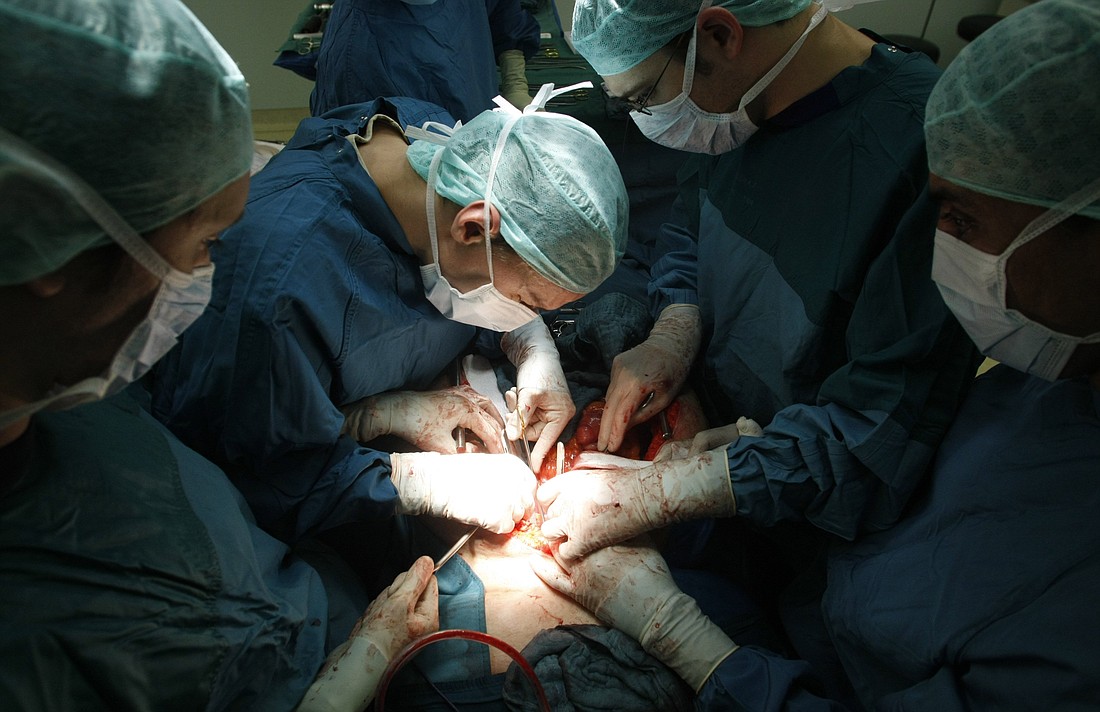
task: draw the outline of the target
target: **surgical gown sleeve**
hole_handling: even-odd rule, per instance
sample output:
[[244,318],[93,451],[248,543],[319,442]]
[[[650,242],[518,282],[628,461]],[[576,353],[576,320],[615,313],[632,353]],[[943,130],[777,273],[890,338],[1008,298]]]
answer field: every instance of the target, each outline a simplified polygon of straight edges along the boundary
[[924,103],[940,72],[928,59],[880,42],[863,65],[846,68],[828,84],[768,120],[742,147],[720,156],[692,158],[679,172],[680,200],[675,223],[661,234],[669,251],[655,267],[651,287],[656,309],[670,302],[698,302],[705,339],[691,379],[712,422],[731,423],[745,415],[766,426],[763,438],[742,438],[727,449],[737,515],[767,527],[781,521],[808,521],[819,529],[848,539],[894,523],[926,469],[975,371],[979,355],[945,305],[930,277],[936,207],[927,196],[927,165],[922,126]]
[[[258,528],[237,492],[214,465],[187,449],[124,393],[107,401],[35,417],[29,473],[18,490],[0,497],[0,707],[6,710],[226,710],[231,709],[290,710],[297,704],[326,655],[327,591],[316,571]],[[338,643],[350,627],[334,634]]]
[[809,673],[809,665],[802,661],[786,659],[760,648],[743,645],[723,661],[707,680],[697,694],[695,709],[701,712],[750,711],[757,712],[812,712],[837,711],[845,709],[841,704],[818,696],[812,692],[813,681]]
[[651,268],[651,275],[648,290],[652,315],[655,319],[664,308],[672,304],[698,304],[697,283],[698,248],[694,232],[687,227],[688,221],[685,212],[684,198],[680,195],[674,202],[668,223],[661,225],[653,253],[660,255]]
[[886,710],[1003,710],[1042,706],[1062,712],[1095,710],[1100,699],[1100,609],[1094,604],[1100,576],[1100,526],[1095,515],[1100,506],[1100,393],[1083,378],[1047,382],[1001,365],[978,377],[937,454],[929,484],[894,528],[839,545],[831,552],[826,593],[821,606],[830,636],[857,694],[867,708]]
[[486,6],[493,43],[494,57],[499,57],[502,52],[510,50],[521,50],[526,59],[531,59],[540,47],[540,28],[533,15],[522,7],[519,0],[486,0]]
[[847,539],[888,527],[897,520],[929,463],[975,373],[979,357],[967,336],[949,313],[929,276],[931,255],[930,235],[936,216],[936,206],[922,197],[902,218],[892,239],[869,267],[843,333],[844,365],[824,377],[814,402],[792,404],[776,412],[761,438],[744,438],[727,449],[738,514],[765,525],[803,518],[824,530]]
[[425,299],[418,260],[347,137],[379,113],[423,117],[433,105],[404,98],[340,108],[322,118],[307,118],[289,144],[254,178],[244,218],[224,234],[211,253],[217,268],[210,307],[155,370],[154,414],[190,445],[225,468],[248,501],[262,527],[289,541],[352,521],[378,520],[392,515],[397,503],[388,453],[363,447],[341,432],[344,421],[340,406],[394,389],[424,390],[472,340],[474,328],[447,320]]
[[528,58],[539,49],[539,27],[531,15],[515,0],[440,0],[427,4],[369,0],[342,0],[333,5],[316,62],[316,82],[310,98],[311,113],[316,117],[341,106],[389,96],[411,97],[443,106],[456,118],[467,122],[483,111],[494,107],[492,99],[499,93],[498,56],[505,50],[520,49]]

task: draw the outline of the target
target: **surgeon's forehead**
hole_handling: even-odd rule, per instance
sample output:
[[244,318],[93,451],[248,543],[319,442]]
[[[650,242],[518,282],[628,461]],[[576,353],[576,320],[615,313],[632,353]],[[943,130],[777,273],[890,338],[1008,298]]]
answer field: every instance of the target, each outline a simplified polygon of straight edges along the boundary
[[963,206],[967,206],[983,202],[988,197],[967,189],[937,175],[929,174],[929,194],[932,199],[941,202],[949,201]]
[[609,75],[603,78],[604,85],[611,96],[623,98],[629,98],[634,97],[651,89],[668,58],[667,50],[657,52],[631,69],[619,74]]

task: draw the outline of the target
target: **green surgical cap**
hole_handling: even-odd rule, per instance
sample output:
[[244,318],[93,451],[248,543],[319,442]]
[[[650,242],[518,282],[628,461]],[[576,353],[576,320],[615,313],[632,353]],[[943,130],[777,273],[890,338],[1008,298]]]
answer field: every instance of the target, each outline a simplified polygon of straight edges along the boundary
[[[491,202],[501,212],[503,237],[518,255],[547,280],[569,291],[588,294],[611,274],[625,251],[628,222],[628,200],[621,174],[607,147],[593,129],[570,116],[540,111],[517,118],[506,139],[495,176]],[[415,141],[406,152],[410,164],[425,181],[435,153],[442,151],[435,189],[438,195],[462,207],[484,198],[491,159],[500,135],[512,114],[490,109],[456,130],[444,147],[425,140]]]
[[[977,192],[1027,204],[1051,208],[1100,177],[1100,4],[1093,0],[1043,0],[1008,16],[978,37],[952,62],[933,90],[927,105],[925,129],[931,171],[947,180]],[[1100,201],[1094,201],[1079,213],[1100,220]]]
[[105,233],[77,204],[55,176],[27,156],[36,152],[15,150],[20,142],[61,164],[99,194],[138,233],[147,233],[192,209],[249,171],[252,149],[251,123],[246,81],[227,53],[184,5],[175,0],[0,0],[0,21],[9,40],[0,44],[0,65],[6,74],[0,85],[0,126],[7,134],[0,143],[0,285],[19,284],[59,268],[79,253],[111,242]]
[[[571,39],[575,48],[601,76],[609,76],[628,71],[643,61],[680,34],[691,29],[702,6],[701,0],[577,0],[574,9]],[[811,0],[717,0],[710,5],[728,9],[742,25],[753,27],[771,24],[793,17],[807,7]]]

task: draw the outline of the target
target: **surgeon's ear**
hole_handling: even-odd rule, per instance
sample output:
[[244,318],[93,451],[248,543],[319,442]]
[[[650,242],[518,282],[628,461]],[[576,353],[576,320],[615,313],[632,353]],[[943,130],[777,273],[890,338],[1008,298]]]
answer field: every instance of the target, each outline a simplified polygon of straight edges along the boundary
[[[461,244],[476,244],[481,243],[484,231],[485,213],[486,202],[482,200],[471,203],[458,211],[451,227],[452,238]],[[490,234],[495,236],[500,234],[500,226],[501,220],[499,212],[496,207],[489,204]]]
[[699,13],[697,21],[698,35],[701,40],[709,40],[727,60],[738,59],[743,46],[744,30],[741,24],[731,12],[723,7],[708,7]]
[[66,280],[62,270],[56,271],[39,277],[24,283],[23,287],[36,297],[46,299],[57,295],[65,288]]

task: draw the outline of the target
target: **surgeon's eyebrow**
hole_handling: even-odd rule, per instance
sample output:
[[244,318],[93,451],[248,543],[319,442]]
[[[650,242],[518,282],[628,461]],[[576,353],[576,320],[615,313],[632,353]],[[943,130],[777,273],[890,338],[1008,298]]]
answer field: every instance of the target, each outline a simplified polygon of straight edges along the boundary
[[955,190],[948,186],[940,186],[930,189],[929,194],[930,198],[937,202],[949,201],[958,204],[962,207],[966,207],[972,204],[972,199],[966,194]]
[[631,88],[628,92],[620,93],[613,93],[604,81],[601,85],[605,94],[612,99],[618,99],[620,100],[627,99],[632,96],[632,93],[637,93],[640,89]]
[[631,87],[627,90],[617,95],[617,98],[626,98],[630,99],[637,98],[643,98],[642,94],[650,89],[653,81],[649,80],[646,83]]

